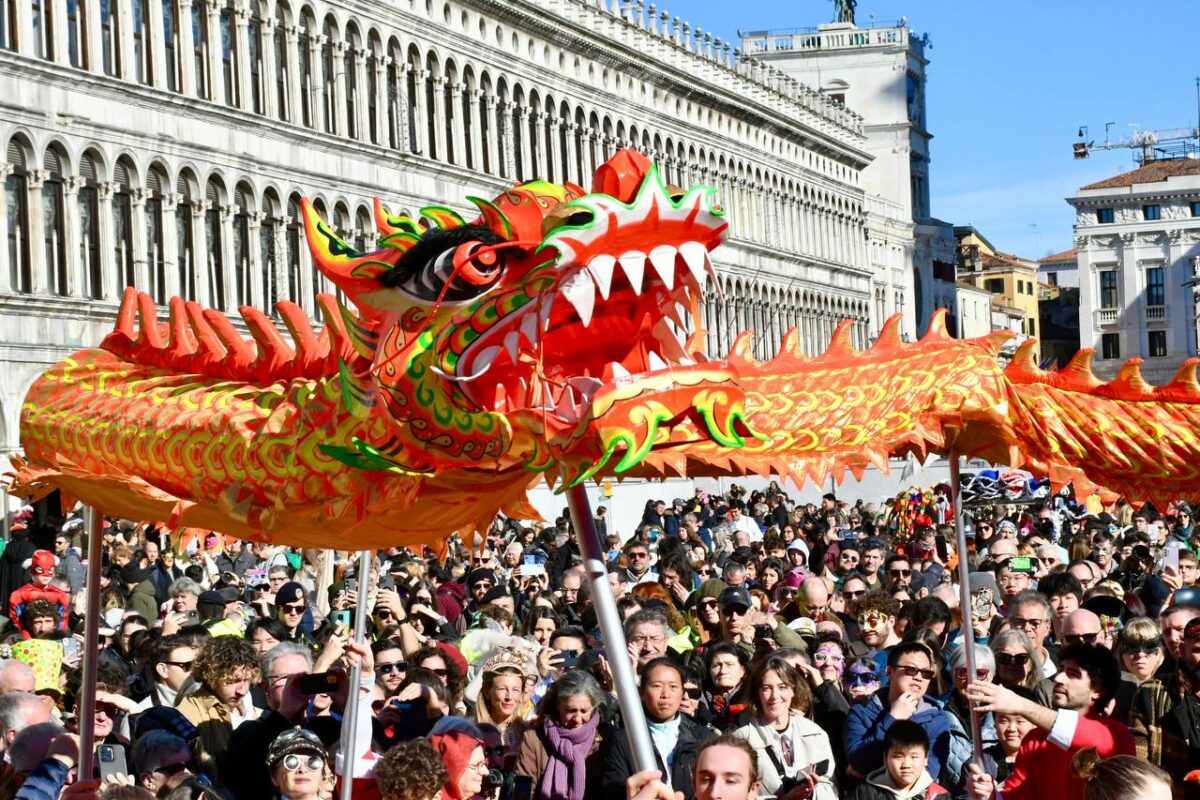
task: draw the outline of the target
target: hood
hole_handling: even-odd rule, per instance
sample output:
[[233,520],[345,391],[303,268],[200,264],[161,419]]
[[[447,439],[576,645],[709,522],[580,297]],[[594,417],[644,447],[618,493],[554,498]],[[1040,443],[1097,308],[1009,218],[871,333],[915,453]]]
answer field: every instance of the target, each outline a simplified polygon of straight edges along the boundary
[[883,790],[897,798],[923,798],[929,787],[933,784],[933,780],[927,771],[923,771],[912,789],[904,790],[897,788],[887,771],[886,767],[882,767],[868,774],[867,781],[870,785]]

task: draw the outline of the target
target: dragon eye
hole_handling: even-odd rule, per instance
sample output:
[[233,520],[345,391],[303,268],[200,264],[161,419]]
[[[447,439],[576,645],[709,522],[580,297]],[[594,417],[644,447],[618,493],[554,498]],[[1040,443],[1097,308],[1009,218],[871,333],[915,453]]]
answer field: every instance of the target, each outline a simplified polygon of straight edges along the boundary
[[484,293],[498,281],[504,266],[504,257],[501,251],[488,244],[472,240],[444,250],[424,266],[418,282],[419,295],[434,301],[440,298],[447,302],[460,302],[472,299]]

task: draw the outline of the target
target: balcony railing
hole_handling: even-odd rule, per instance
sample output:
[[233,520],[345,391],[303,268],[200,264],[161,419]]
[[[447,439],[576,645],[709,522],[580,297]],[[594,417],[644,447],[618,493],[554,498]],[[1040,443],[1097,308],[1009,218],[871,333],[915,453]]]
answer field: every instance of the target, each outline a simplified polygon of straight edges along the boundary
[[1102,308],[1095,311],[1097,326],[1107,326],[1117,324],[1119,315],[1119,309],[1115,308]]
[[1149,305],[1144,308],[1144,318],[1146,322],[1162,322],[1166,320],[1166,309],[1165,305]]

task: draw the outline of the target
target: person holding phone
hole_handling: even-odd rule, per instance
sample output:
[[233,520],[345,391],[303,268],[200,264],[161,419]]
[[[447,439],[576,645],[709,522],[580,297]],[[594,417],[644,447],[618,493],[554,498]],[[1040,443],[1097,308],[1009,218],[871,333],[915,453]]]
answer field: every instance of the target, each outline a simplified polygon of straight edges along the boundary
[[761,797],[786,796],[794,791],[817,800],[836,800],[838,795],[834,780],[835,760],[828,734],[805,715],[811,704],[812,696],[807,684],[784,658],[772,656],[760,663],[749,677],[749,694],[754,715],[750,722],[732,732],[749,742],[756,754]]
[[583,670],[572,669],[565,672],[552,684],[541,702],[536,722],[523,734],[517,758],[515,780],[525,779],[532,782],[531,797],[537,800],[584,800],[590,778],[601,774],[608,744],[615,732],[603,719],[609,697],[591,675]]

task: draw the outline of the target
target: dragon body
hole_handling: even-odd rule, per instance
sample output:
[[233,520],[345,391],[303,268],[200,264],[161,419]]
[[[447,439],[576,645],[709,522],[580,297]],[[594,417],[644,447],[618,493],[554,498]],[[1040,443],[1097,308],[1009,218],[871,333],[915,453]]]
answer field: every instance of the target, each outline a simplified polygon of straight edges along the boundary
[[422,209],[418,218],[395,217],[377,202],[378,251],[353,251],[305,204],[306,231],[317,267],[350,303],[321,294],[322,329],[316,332],[297,305],[276,305],[287,336],[262,311],[241,308],[249,339],[223,314],[174,297],[163,321],[148,296],[128,288],[114,329],[97,348],[80,351],[50,368],[31,388],[21,414],[24,452],[10,490],[27,495],[58,487],[112,514],[290,544],[355,548],[434,541],[457,529],[486,528],[496,511],[531,516],[524,492],[539,479],[570,485],[600,475],[775,473],[800,480],[860,471],[901,453],[958,450],[1047,475],[1057,483],[1097,484],[1136,498],[1170,498],[1193,485],[1200,447],[1194,359],[1168,387],[1148,387],[1132,362],[1108,385],[1092,377],[1085,352],[1060,373],[1039,372],[1027,347],[1005,371],[996,359],[1007,333],[962,341],[948,337],[940,314],[920,343],[901,343],[894,318],[869,350],[853,351],[844,323],[823,355],[805,359],[792,331],[776,357],[762,364],[749,357],[749,333],[719,360],[705,354],[698,305],[713,268],[708,254],[723,240],[727,222],[711,187],[668,187],[642,155],[623,150],[596,171],[590,193],[572,184],[524,183],[488,200],[470,197],[480,216],[468,221],[444,206]]

